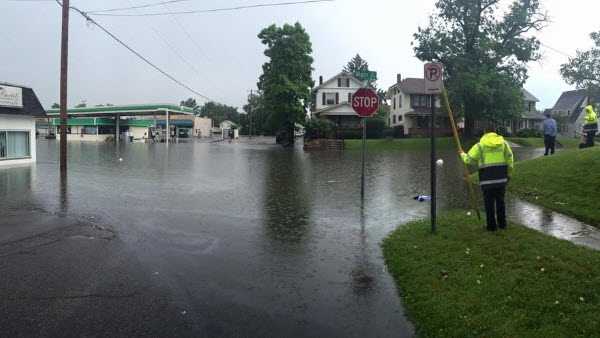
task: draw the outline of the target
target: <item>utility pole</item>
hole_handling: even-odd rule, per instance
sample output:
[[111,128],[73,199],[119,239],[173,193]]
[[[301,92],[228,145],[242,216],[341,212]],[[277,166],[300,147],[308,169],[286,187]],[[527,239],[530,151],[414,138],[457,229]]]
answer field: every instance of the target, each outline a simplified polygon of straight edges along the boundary
[[251,88],[250,92],[250,96],[248,101],[249,113],[248,111],[249,129],[249,135],[251,139],[252,137],[252,128],[253,124],[252,111],[252,103],[253,91]]
[[68,65],[68,45],[69,23],[69,0],[63,0],[62,5],[62,22],[61,45],[61,56],[60,79],[60,158],[60,169],[61,177],[66,177],[67,171],[67,131],[66,133],[68,115],[67,114],[67,97]]

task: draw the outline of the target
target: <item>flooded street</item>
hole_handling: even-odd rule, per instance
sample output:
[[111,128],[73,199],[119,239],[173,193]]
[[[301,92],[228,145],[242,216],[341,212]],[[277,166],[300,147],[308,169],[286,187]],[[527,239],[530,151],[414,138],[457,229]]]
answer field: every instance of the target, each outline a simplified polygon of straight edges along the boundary
[[[379,242],[401,223],[428,216],[429,204],[414,201],[413,196],[429,193],[428,153],[414,151],[373,153],[368,155],[366,199],[363,206],[360,200],[360,152],[304,152],[300,149],[288,150],[262,142],[222,143],[214,144],[195,142],[176,144],[123,144],[69,143],[69,180],[61,186],[58,173],[58,142],[38,141],[38,164],[31,167],[0,169],[0,209],[8,216],[0,219],[1,257],[24,251],[8,247],[19,239],[41,231],[55,231],[50,222],[90,226],[84,231],[61,230],[61,236],[77,243],[102,239],[105,252],[119,252],[113,263],[87,272],[101,274],[99,280],[79,283],[97,289],[128,289],[126,293],[136,300],[125,306],[113,300],[113,308],[123,313],[108,313],[94,302],[74,306],[63,298],[58,320],[61,324],[55,327],[43,327],[37,333],[53,333],[64,327],[85,335],[85,326],[70,326],[70,320],[93,321],[96,313],[108,318],[121,316],[157,327],[148,334],[175,334],[195,336],[333,336],[342,337],[413,336],[413,327],[404,316],[395,285],[385,269]],[[580,236],[580,231],[595,231],[544,212],[534,206],[513,200],[509,210],[518,220],[543,230],[553,224],[546,232],[568,238]],[[439,208],[443,210],[464,206],[465,188],[459,178],[460,166],[454,152],[441,154],[446,163],[439,177]],[[48,237],[37,244],[31,244],[23,260],[42,255],[58,243]],[[166,318],[160,319],[148,312],[142,317],[135,314],[142,307],[149,312],[146,301],[151,302]],[[18,265],[6,257],[0,271],[20,272]],[[86,244],[78,244],[82,254],[88,254],[88,265],[105,258],[85,251]],[[6,283],[1,290],[4,297],[25,291]],[[69,272],[64,275],[48,273],[47,279],[79,279]],[[518,150],[516,155],[521,158],[535,156],[537,150]],[[55,304],[37,305],[31,308],[45,308],[36,315],[52,311]],[[17,299],[13,305],[21,311],[32,310]],[[116,283],[111,277],[114,272],[124,279]],[[38,285],[45,285],[45,281],[28,275]],[[27,322],[12,323],[14,332]],[[38,222],[27,214],[42,216]],[[8,305],[3,311],[14,311]]]

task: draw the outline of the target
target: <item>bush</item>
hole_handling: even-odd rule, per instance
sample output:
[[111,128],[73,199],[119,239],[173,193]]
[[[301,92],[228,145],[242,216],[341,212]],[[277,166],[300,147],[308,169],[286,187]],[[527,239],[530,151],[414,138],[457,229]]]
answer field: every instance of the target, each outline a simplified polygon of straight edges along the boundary
[[537,138],[542,137],[542,134],[540,130],[534,129],[521,129],[523,130],[519,130],[516,134],[517,137],[526,138]]
[[396,126],[398,127],[388,128],[384,129],[383,133],[383,137],[386,138],[404,138],[405,136],[404,132],[404,128],[400,126]]
[[305,139],[308,140],[322,138],[335,138],[335,133],[336,125],[332,121],[324,119],[311,119],[306,122],[305,127]]
[[367,138],[372,139],[378,139],[383,137],[385,127],[385,123],[386,122],[381,119],[375,118],[370,118],[366,120],[367,124]]

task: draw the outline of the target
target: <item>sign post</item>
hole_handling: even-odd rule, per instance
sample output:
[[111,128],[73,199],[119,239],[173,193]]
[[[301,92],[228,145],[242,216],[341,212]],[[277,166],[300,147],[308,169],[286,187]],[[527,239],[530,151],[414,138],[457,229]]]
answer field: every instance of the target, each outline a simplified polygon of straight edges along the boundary
[[430,95],[431,116],[430,123],[430,137],[431,143],[430,166],[431,176],[430,180],[431,184],[431,229],[432,233],[436,233],[436,199],[437,193],[436,189],[437,185],[436,158],[435,130],[436,96],[442,93],[443,85],[443,66],[439,63],[429,63],[424,66],[425,89],[426,93]]
[[368,88],[361,88],[352,95],[352,106],[357,115],[362,118],[362,160],[361,183],[361,199],[364,199],[365,191],[365,173],[366,151],[366,133],[367,127],[366,118],[370,117],[379,109],[379,98],[373,90]]

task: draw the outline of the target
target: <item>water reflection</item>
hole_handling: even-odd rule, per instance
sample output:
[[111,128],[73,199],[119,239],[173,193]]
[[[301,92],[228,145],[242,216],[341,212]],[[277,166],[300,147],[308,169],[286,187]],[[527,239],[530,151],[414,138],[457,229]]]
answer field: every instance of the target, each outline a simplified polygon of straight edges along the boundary
[[515,198],[510,198],[508,202],[507,209],[510,218],[514,221],[557,238],[568,240],[577,244],[600,250],[600,230],[569,217]]
[[266,235],[274,241],[283,243],[296,244],[306,239],[311,215],[309,199],[310,195],[306,189],[304,164],[298,152],[286,150],[268,152],[265,158],[264,200],[263,204],[265,220]]

